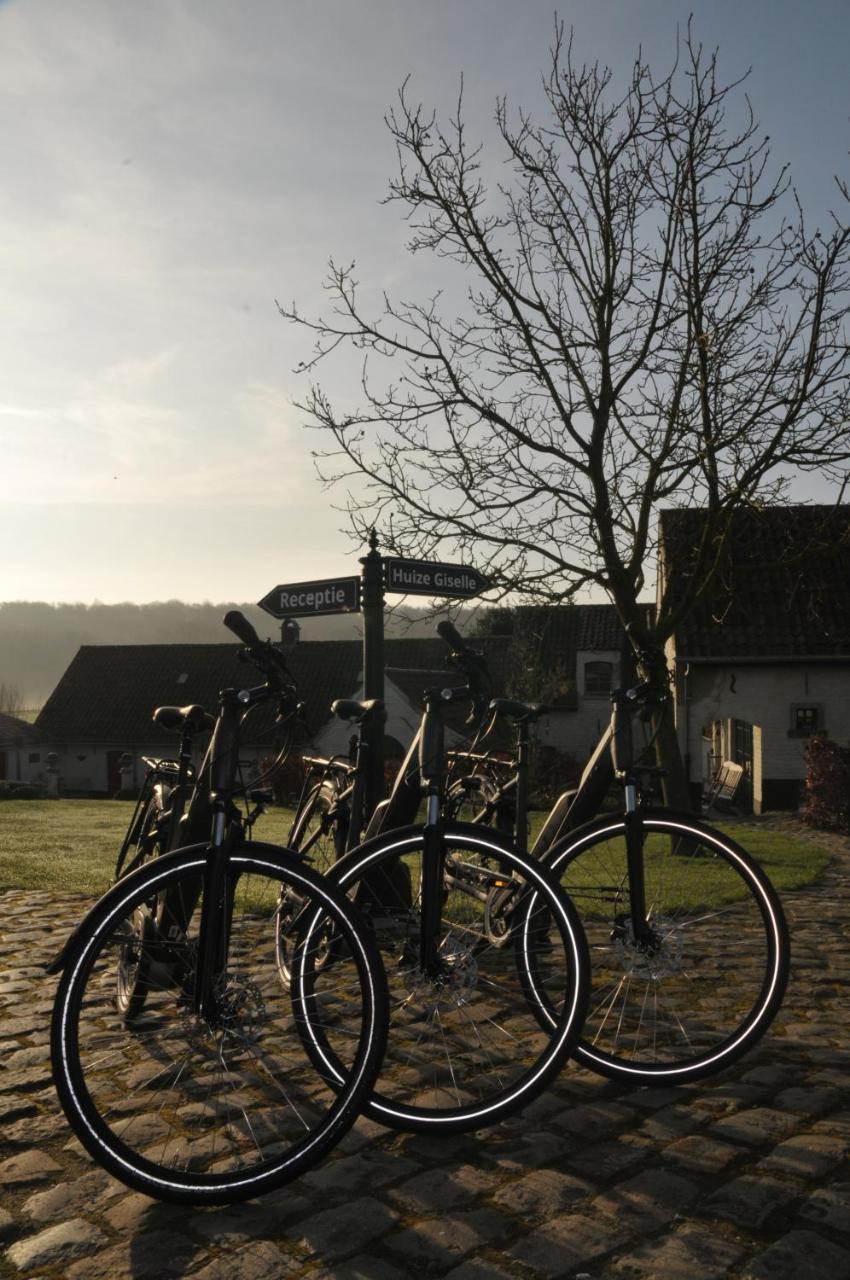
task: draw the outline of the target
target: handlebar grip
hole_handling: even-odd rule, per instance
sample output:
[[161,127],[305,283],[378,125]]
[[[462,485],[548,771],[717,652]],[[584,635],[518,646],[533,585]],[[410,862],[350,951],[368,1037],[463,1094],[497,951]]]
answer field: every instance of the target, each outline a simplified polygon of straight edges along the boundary
[[442,639],[453,648],[463,651],[467,649],[466,642],[451,622],[447,620],[438,623],[437,630]]
[[229,610],[223,620],[224,625],[240,639],[246,646],[251,647],[259,646],[261,642],[259,637],[253,626],[239,610]]

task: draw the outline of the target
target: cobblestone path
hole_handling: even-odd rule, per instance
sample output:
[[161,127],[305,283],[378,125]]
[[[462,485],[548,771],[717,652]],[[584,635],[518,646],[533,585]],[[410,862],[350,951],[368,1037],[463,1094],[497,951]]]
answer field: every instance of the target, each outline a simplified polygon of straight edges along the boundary
[[489,1277],[583,1277],[605,1280],[850,1280],[850,840],[823,836],[836,858],[818,886],[784,897],[795,953],[785,1005],[768,1039],[734,1069],[700,1085],[668,1090],[629,1090],[572,1067],[525,1114],[479,1134],[441,1139],[391,1133],[363,1120],[324,1164],[287,1189],[240,1207],[198,1210],[166,1206],[132,1193],[95,1167],[70,1136],[50,1083],[48,1026],[55,980],[43,976],[43,965],[85,905],[81,898],[10,890],[0,899],[0,1277],[39,1276],[89,1280],[190,1275],[204,1280],[310,1277],[314,1280],[399,1280],[407,1276],[479,1280]]

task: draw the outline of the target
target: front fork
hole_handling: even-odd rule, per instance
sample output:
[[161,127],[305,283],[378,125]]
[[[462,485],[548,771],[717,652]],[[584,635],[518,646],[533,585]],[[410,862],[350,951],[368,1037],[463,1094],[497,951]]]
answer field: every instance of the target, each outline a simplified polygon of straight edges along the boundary
[[436,979],[442,970],[439,942],[442,914],[445,858],[445,847],[441,809],[441,798],[438,789],[429,789],[427,800],[427,819],[423,834],[424,838],[421,881],[420,942],[420,969],[428,978]]
[[644,828],[637,805],[637,786],[630,778],[625,785],[625,833],[631,921],[633,939],[638,946],[648,948],[653,944],[654,934],[647,920],[644,847]]
[[230,872],[230,854],[239,832],[238,823],[231,822],[228,828],[226,804],[223,800],[218,800],[214,808],[212,838],[203,875],[203,889],[199,930],[197,968],[193,1001],[194,1012],[207,1023],[215,1023],[225,979],[234,906],[235,878]]

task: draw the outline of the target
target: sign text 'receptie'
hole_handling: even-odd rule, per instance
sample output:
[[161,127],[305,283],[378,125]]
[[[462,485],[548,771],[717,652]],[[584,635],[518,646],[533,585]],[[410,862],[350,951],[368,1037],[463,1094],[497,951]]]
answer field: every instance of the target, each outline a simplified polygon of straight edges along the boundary
[[259,606],[275,617],[300,617],[360,611],[360,578],[352,577],[295,583],[279,584],[259,602]]
[[346,607],[346,593],[344,589],[337,587],[330,587],[320,590],[298,591],[287,590],[280,592],[279,607],[284,611],[291,611],[305,609],[318,609],[335,606]]

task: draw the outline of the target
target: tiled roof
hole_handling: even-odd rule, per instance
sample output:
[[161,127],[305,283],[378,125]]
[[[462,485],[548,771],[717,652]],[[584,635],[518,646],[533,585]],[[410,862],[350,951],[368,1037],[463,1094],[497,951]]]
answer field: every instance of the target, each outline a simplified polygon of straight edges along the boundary
[[[219,691],[227,686],[240,687],[261,682],[260,674],[237,659],[238,646],[226,644],[82,646],[39,715],[33,730],[39,741],[59,744],[82,741],[104,744],[174,744],[174,735],[151,722],[151,711],[158,705],[199,703],[214,713]],[[325,710],[333,696],[348,696],[354,692],[361,664],[356,643],[331,641],[300,643],[289,664],[308,709],[308,722],[325,719]],[[311,651],[321,650],[321,662],[317,662]]]
[[33,731],[33,726],[28,722],[10,715],[0,713],[0,747],[21,745],[32,739]]
[[[220,688],[260,683],[260,675],[237,659],[238,646],[226,644],[81,646],[32,728],[36,741],[58,745],[82,741],[106,745],[174,745],[174,734],[151,722],[151,713],[157,705],[198,703],[214,713]],[[331,700],[358,694],[362,672],[362,648],[359,641],[300,641],[287,661],[306,709],[306,732],[309,737],[328,719]],[[413,705],[420,706],[424,689],[435,683],[461,683],[460,674],[446,670],[447,646],[439,639],[386,639],[385,661],[393,680]],[[509,642],[505,637],[484,641],[500,693],[504,689],[505,663]],[[252,726],[259,735],[263,730],[263,711],[258,709]]]
[[[850,656],[850,507],[798,506],[744,511],[735,516],[729,543],[716,578],[709,591],[679,627],[676,636],[677,655],[691,658],[752,657]],[[704,514],[698,510],[669,510],[661,513],[661,534],[675,603],[677,582],[685,582],[690,558],[704,525]]]
[[[31,732],[38,743],[58,745],[82,742],[123,747],[173,745],[175,736],[152,722],[150,713],[157,705],[197,703],[215,712],[220,688],[258,683],[260,676],[237,659],[238,646],[228,644],[82,645],[40,714]],[[485,653],[493,680],[494,693],[547,701],[557,699],[563,707],[575,706],[575,656],[577,650],[619,650],[623,632],[612,605],[587,605],[550,609],[518,609],[515,635],[480,637],[470,642]],[[360,641],[300,641],[287,660],[306,709],[305,735],[312,737],[327,719],[332,699],[357,695],[362,675],[362,650]],[[385,664],[390,678],[415,708],[421,705],[423,691],[436,683],[462,684],[463,676],[448,667],[445,642],[438,638],[385,638]],[[268,726],[270,715],[258,710],[253,726],[259,737]]]
[[[566,709],[577,707],[576,682],[576,653],[581,652],[619,652],[624,644],[624,631],[615,607],[610,604],[574,604],[562,606],[521,606],[513,611],[513,649],[510,681],[512,694],[532,700],[555,701]],[[643,605],[643,609],[649,614],[652,605]]]

